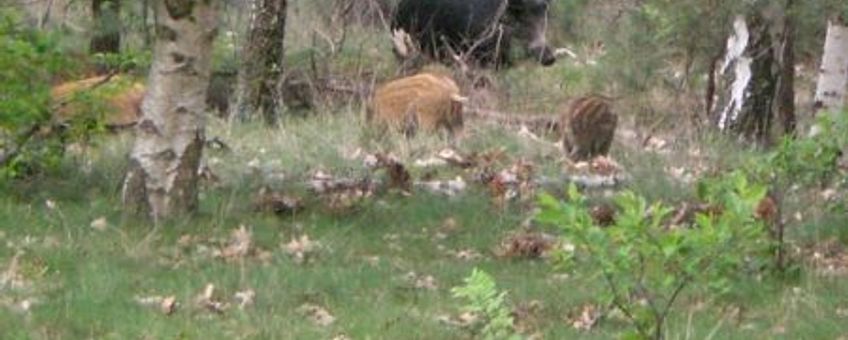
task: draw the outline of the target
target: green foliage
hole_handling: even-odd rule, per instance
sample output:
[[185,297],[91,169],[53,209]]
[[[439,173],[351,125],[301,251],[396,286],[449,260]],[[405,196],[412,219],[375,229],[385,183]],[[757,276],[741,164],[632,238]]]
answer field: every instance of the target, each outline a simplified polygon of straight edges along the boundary
[[[772,176],[779,179],[781,183],[793,183],[809,185],[829,180],[836,171],[839,159],[843,152],[848,150],[848,114],[821,114],[816,125],[817,133],[807,138],[792,139],[786,138],[777,149],[767,156],[767,162],[763,163],[765,167],[771,168]],[[751,172],[762,174],[767,171],[760,166],[753,164]]]
[[126,73],[146,74],[152,63],[152,50],[126,50],[119,53],[100,53],[93,55],[95,63],[109,70]]
[[65,61],[62,52],[58,50],[52,37],[26,29],[21,22],[21,18],[13,12],[0,10],[0,129],[7,133],[17,133],[33,124],[48,119],[49,85],[51,74],[65,66]]
[[465,308],[469,312],[476,314],[483,318],[483,326],[481,330],[481,335],[483,339],[491,340],[498,339],[521,339],[513,330],[513,320],[508,309],[505,305],[505,300],[506,292],[498,292],[494,279],[489,274],[475,268],[470,276],[466,278],[463,286],[456,287],[452,289],[454,297],[466,299],[468,303]]
[[606,301],[622,311],[636,329],[634,335],[640,338],[663,338],[663,325],[683,289],[711,289],[718,293],[728,292],[738,274],[754,261],[762,260],[769,244],[763,224],[753,218],[753,213],[757,203],[767,194],[764,186],[750,183],[740,174],[734,174],[721,181],[704,186],[703,195],[705,200],[724,208],[720,214],[699,214],[691,228],[667,226],[667,218],[672,210],[659,202],[650,204],[642,197],[632,192],[623,192],[615,200],[620,212],[613,226],[602,228],[595,224],[586,205],[586,200],[573,185],[568,191],[569,201],[561,202],[549,195],[542,195],[540,200],[541,210],[538,221],[559,227],[566,241],[575,243],[575,253],[559,256],[566,266],[586,264],[572,267],[599,271],[606,284]]
[[[724,49],[733,18],[738,15],[747,15],[773,5],[786,9],[794,21],[796,50],[802,57],[817,59],[821,48],[826,19],[846,7],[845,2],[835,0],[813,1],[794,1],[790,9],[787,0],[779,1],[749,0],[743,1],[717,0],[647,0],[629,4],[589,5],[583,7],[580,26],[585,28],[577,36],[589,42],[604,41],[607,52],[600,61],[606,74],[607,81],[615,81],[626,91],[642,92],[664,85],[697,84],[702,82],[701,75],[705,73]],[[609,18],[599,17],[591,11],[601,11],[606,6],[619,9],[619,14]]]
[[53,74],[67,66],[67,59],[57,46],[56,41],[52,36],[28,29],[22,24],[22,20],[15,12],[8,10],[0,10],[0,159],[4,160],[0,167],[0,177],[15,176],[23,172],[26,164],[41,162],[45,164],[55,164],[57,150],[52,142],[42,143],[24,148],[23,144],[27,143],[36,132],[35,127],[49,120],[50,81]]

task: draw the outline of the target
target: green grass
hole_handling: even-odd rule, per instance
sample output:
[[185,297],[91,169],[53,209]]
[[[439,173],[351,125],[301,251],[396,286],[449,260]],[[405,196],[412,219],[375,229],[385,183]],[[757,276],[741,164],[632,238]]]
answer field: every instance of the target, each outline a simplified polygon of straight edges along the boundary
[[[122,215],[119,202],[119,187],[129,136],[108,136],[82,155],[69,155],[59,174],[4,184],[0,202],[0,273],[5,272],[15,254],[20,254],[18,272],[27,284],[19,288],[0,287],[0,337],[13,339],[140,338],[254,338],[327,339],[343,333],[355,339],[435,339],[472,338],[468,331],[438,323],[438,316],[459,313],[462,302],[451,297],[450,291],[476,266],[495,276],[499,288],[508,291],[510,306],[537,300],[543,304],[529,331],[550,338],[613,338],[628,327],[621,319],[607,319],[589,333],[572,329],[566,317],[594,300],[603,289],[598,277],[557,278],[554,266],[545,260],[499,259],[491,252],[505,235],[518,229],[530,211],[514,204],[505,211],[492,205],[486,191],[474,188],[452,199],[420,191],[409,197],[392,194],[380,195],[350,214],[328,214],[316,204],[294,217],[280,217],[254,212],[250,203],[253,193],[263,184],[306,195],[303,183],[312,170],[321,168],[338,174],[365,175],[361,160],[349,157],[358,147],[369,146],[356,110],[342,112],[286,121],[281,129],[271,130],[248,124],[231,127],[213,120],[208,135],[219,136],[233,148],[233,152],[207,151],[207,162],[223,180],[219,186],[204,188],[199,216],[175,221],[155,228],[144,220]],[[692,293],[677,307],[668,327],[668,338],[761,339],[833,339],[848,334],[847,319],[835,311],[848,307],[848,287],[838,278],[822,278],[805,269],[800,280],[787,282],[746,282],[734,291],[734,299],[718,300]],[[556,173],[555,147],[522,139],[507,129],[471,122],[469,138],[456,147],[463,152],[503,147],[512,157],[524,156],[542,165],[542,173]],[[646,156],[619,144],[614,152],[637,178],[630,187],[658,199],[672,200],[690,195],[661,173],[661,162],[672,162],[674,157]],[[267,264],[253,257],[231,263],[211,256],[201,248],[219,246],[240,224],[250,227],[256,247],[272,254]],[[229,302],[235,292],[253,288],[256,302],[243,310],[233,307],[219,315],[195,306],[193,301],[207,283],[215,284],[219,295]],[[392,151],[408,164],[449,145],[440,138],[424,136],[408,141],[389,136]],[[280,246],[303,233],[323,245],[312,260],[298,265]],[[182,306],[170,316],[135,302],[136,297],[173,294]],[[327,327],[315,325],[297,310],[305,302],[325,307],[337,320]],[[417,289],[403,278],[408,272],[434,276],[437,290]],[[480,260],[462,261],[450,254],[468,248],[483,254]],[[30,311],[21,313],[8,305],[27,299],[37,301]],[[437,238],[446,219],[453,218],[459,228]],[[106,216],[110,226],[102,232],[90,227],[91,221]],[[184,234],[200,238],[185,248],[177,243]],[[821,224],[810,238],[833,229]],[[259,170],[247,166],[252,160]],[[56,202],[51,210],[46,201]]]

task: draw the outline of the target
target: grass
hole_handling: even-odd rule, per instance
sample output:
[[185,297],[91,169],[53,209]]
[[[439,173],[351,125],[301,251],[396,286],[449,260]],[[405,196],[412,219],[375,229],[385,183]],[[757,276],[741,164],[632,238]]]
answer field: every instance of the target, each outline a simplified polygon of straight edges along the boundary
[[[586,305],[595,302],[603,290],[601,278],[565,276],[549,261],[497,258],[492,252],[504,236],[521,228],[533,207],[514,203],[505,209],[493,206],[487,191],[474,186],[454,198],[418,191],[409,197],[393,193],[381,194],[350,214],[329,213],[313,200],[303,213],[282,217],[254,211],[251,202],[258,189],[265,185],[285,192],[311,197],[304,184],[318,168],[339,176],[361,177],[372,174],[362,165],[362,152],[390,151],[408,165],[450,146],[465,154],[501,148],[513,159],[526,158],[538,166],[541,175],[552,176],[562,173],[559,147],[520,137],[514,130],[479,121],[466,122],[469,137],[455,146],[439,137],[421,135],[410,141],[393,135],[377,140],[361,120],[360,97],[344,96],[320,99],[312,116],[289,118],[277,129],[211,120],[207,135],[223,139],[233,151],[208,150],[204,161],[222,179],[218,185],[204,184],[199,215],[157,226],[121,212],[119,190],[131,135],[106,135],[93,147],[68,155],[57,172],[22,181],[0,183],[0,339],[250,338],[295,339],[329,339],[343,334],[355,339],[469,339],[473,333],[437,322],[439,316],[459,314],[462,304],[449,293],[476,267],[490,273],[507,295],[510,308],[539,300],[543,306],[526,321],[528,334],[538,334],[547,339],[615,339],[628,325],[618,317],[609,316],[588,332],[576,331],[568,320]],[[784,281],[765,279],[739,283],[730,297],[719,299],[691,291],[675,309],[668,325],[668,339],[845,339],[848,335],[848,287],[841,276],[823,276],[804,264],[799,277]],[[307,76],[359,80],[368,83],[394,77],[397,66],[381,28],[351,26],[347,33],[328,23],[322,6],[316,13],[314,1],[292,1],[287,42],[289,69],[309,70]],[[693,187],[668,175],[668,168],[731,169],[754,151],[711,134],[672,142],[666,153],[652,153],[636,147],[638,137],[619,138],[612,153],[632,177],[626,186],[652,200],[676,202],[693,197]],[[593,90],[616,96],[614,71],[563,61],[544,69],[531,62],[520,62],[511,69],[483,74],[493,78],[492,107],[515,113],[556,114],[570,98]],[[661,89],[649,97],[630,96],[616,101],[624,128],[655,126],[664,131],[687,123],[695,105],[669,95]],[[820,203],[815,197],[796,197],[788,203],[787,217],[804,210],[804,221],[791,223],[789,235],[793,245],[804,245],[832,238],[848,243],[845,213],[807,209]],[[256,248],[269,254],[265,260],[252,256],[231,262],[211,255],[242,224],[250,230]],[[234,306],[219,314],[196,306],[193,299],[211,282],[222,300],[232,303],[234,293],[250,289],[256,292],[255,304],[242,310]],[[302,234],[322,244],[312,259],[301,265],[285,252],[283,246]],[[136,302],[137,297],[174,295],[181,305],[171,316]],[[306,303],[323,307],[337,319],[329,326],[316,325],[298,309]],[[231,42],[223,33],[216,54],[216,66],[234,64]],[[410,273],[434,278],[436,289],[419,289],[405,277]],[[457,259],[453,252],[471,249],[483,258],[469,261]],[[90,224],[103,217],[109,225],[101,231]],[[452,178],[456,172],[438,170],[437,178]],[[410,168],[417,179],[426,169]],[[21,311],[22,302],[33,302],[28,311]]]
[[[343,334],[355,339],[445,339],[473,337],[468,331],[439,323],[438,316],[459,313],[462,304],[448,292],[477,266],[495,276],[499,287],[509,292],[510,307],[540,300],[543,306],[529,322],[532,332],[548,338],[613,338],[627,327],[623,321],[611,317],[590,332],[575,331],[566,319],[601,294],[599,277],[561,277],[547,260],[499,259],[491,253],[503,236],[518,229],[530,211],[517,205],[503,210],[492,205],[485,190],[471,189],[453,199],[420,191],[409,197],[392,194],[381,195],[350,214],[329,214],[316,206],[290,218],[254,212],[249,202],[256,189],[265,183],[290,192],[305,192],[302,183],[312,169],[322,168],[341,174],[365,175],[361,160],[350,157],[363,144],[365,130],[355,111],[344,111],[288,121],[278,131],[248,125],[231,126],[214,121],[208,134],[222,137],[234,152],[208,151],[207,161],[224,182],[204,188],[199,216],[154,227],[143,220],[121,215],[118,189],[129,136],[106,136],[97,147],[67,158],[61,175],[5,184],[0,199],[0,273],[6,272],[17,253],[20,287],[0,286],[0,315],[1,338],[65,339],[86,338],[261,338],[322,339]],[[668,338],[832,339],[848,335],[845,317],[836,313],[848,307],[848,288],[837,278],[820,277],[805,269],[800,280],[788,282],[748,282],[735,289],[733,301],[717,301],[693,293],[676,309],[669,325]],[[543,165],[543,172],[558,171],[550,159],[556,147],[536,144],[497,126],[472,123],[470,137],[457,147],[462,151],[504,147],[511,156],[525,156]],[[646,156],[618,146],[616,153],[639,179],[630,185],[661,200],[687,196],[657,168],[660,161],[673,161],[674,157]],[[229,262],[209,255],[208,248],[222,244],[240,224],[251,229],[256,247],[271,254],[266,262],[251,257]],[[241,309],[233,307],[219,314],[194,306],[194,299],[209,282],[227,302],[235,292],[252,289],[256,292],[255,305]],[[441,139],[423,136],[410,141],[389,137],[398,156],[408,163],[448,145]],[[282,245],[303,233],[323,245],[312,260],[300,265],[282,250]],[[136,303],[137,296],[174,295],[182,305],[172,316]],[[298,308],[307,303],[325,307],[337,320],[329,326],[314,325]],[[437,289],[418,289],[404,277],[411,272],[434,277]],[[484,255],[480,260],[466,261],[455,258],[451,252],[469,249]],[[104,216],[110,224],[104,231],[90,227],[91,221]],[[28,312],[20,312],[15,306],[28,299],[35,302]],[[458,227],[448,233],[441,227],[452,218]],[[180,245],[184,234],[198,238],[187,246]]]

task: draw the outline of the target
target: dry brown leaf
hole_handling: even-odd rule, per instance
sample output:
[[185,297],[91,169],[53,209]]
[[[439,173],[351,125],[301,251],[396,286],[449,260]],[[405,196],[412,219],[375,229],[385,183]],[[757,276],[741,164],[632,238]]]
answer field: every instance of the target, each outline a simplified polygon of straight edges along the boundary
[[90,227],[98,231],[106,231],[109,226],[107,219],[104,217],[100,217],[90,222]]
[[20,289],[29,286],[29,283],[20,272],[19,263],[23,252],[19,251],[12,257],[9,264],[3,272],[0,272],[0,289]]
[[438,284],[436,280],[433,276],[429,275],[420,275],[414,272],[409,272],[403,276],[403,280],[409,285],[415,289],[420,290],[434,291],[438,289]]
[[518,257],[535,259],[546,256],[548,252],[552,250],[556,244],[556,237],[542,233],[527,233],[523,232],[509,235],[502,240],[495,252],[495,256],[510,258]]
[[303,210],[304,206],[301,198],[294,196],[285,194],[280,192],[274,191],[267,187],[263,187],[259,191],[253,201],[254,210],[256,211],[273,213],[279,215],[288,215],[295,214]]
[[520,333],[526,334],[538,329],[540,320],[539,321],[543,306],[542,302],[537,300],[533,300],[528,302],[520,303],[512,310],[510,314],[513,318],[516,330]]
[[616,211],[614,207],[608,204],[599,204],[594,206],[590,209],[590,213],[594,222],[597,226],[606,227],[614,224],[615,222]]
[[203,291],[195,297],[195,305],[201,308],[218,314],[222,314],[229,308],[229,304],[222,301],[216,296],[215,291],[215,286],[210,283],[205,286]]
[[298,238],[294,238],[288,243],[283,246],[285,253],[293,257],[296,263],[303,263],[307,261],[311,255],[315,253],[321,246],[317,241],[312,241],[305,233]]
[[596,156],[590,163],[592,172],[599,175],[604,176],[612,176],[621,172],[622,167],[615,161],[613,159],[606,156]]
[[179,304],[175,296],[171,295],[172,296],[159,296],[137,297],[135,299],[136,302],[142,306],[155,308],[162,313],[166,315],[170,315],[174,313],[179,306]]
[[756,218],[761,220],[765,222],[769,225],[774,225],[777,221],[779,217],[778,214],[778,208],[777,203],[773,197],[767,195],[759,202],[756,208],[754,215]]
[[299,313],[303,315],[316,325],[324,327],[331,325],[335,321],[335,317],[327,310],[320,306],[308,303],[302,305],[297,309]]
[[436,317],[436,320],[441,323],[450,326],[461,328],[468,328],[473,326],[480,321],[480,317],[476,313],[470,312],[464,312],[464,313],[454,316],[447,314],[440,315]]
[[481,253],[473,249],[464,249],[453,253],[453,257],[461,261],[475,261],[480,259],[483,257]]
[[163,299],[159,305],[160,310],[163,314],[167,315],[171,315],[176,309],[178,305],[177,300],[176,302],[176,297],[172,295],[167,297]]
[[177,246],[181,248],[187,248],[191,246],[196,240],[196,239],[193,235],[187,234],[183,234],[178,238],[177,242]]
[[596,306],[589,304],[582,306],[579,313],[569,318],[569,322],[574,329],[582,331],[589,331],[595,327],[601,316],[600,310]]
[[239,228],[232,231],[230,238],[225,248],[221,250],[219,256],[227,260],[242,259],[250,255],[253,248],[252,233],[245,225],[240,225]]
[[246,290],[237,292],[234,294],[234,298],[238,305],[239,309],[244,309],[245,307],[252,306],[255,302],[255,298],[256,294],[253,289],[248,289]]

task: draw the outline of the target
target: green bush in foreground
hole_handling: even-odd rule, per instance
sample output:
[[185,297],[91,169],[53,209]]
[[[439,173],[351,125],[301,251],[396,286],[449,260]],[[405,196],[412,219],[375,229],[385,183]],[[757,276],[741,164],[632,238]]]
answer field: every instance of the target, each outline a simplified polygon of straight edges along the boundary
[[0,9],[0,177],[17,176],[29,161],[37,159],[44,163],[57,164],[58,157],[51,143],[38,143],[27,148],[22,147],[36,134],[40,125],[49,120],[50,82],[52,75],[66,65],[66,58],[59,49],[55,40],[48,35],[26,28],[17,14],[11,11]]
[[483,339],[491,340],[500,339],[520,339],[513,329],[513,319],[508,308],[505,305],[505,301],[506,292],[498,292],[494,279],[488,274],[475,268],[470,276],[466,278],[463,286],[456,287],[452,289],[454,297],[462,298],[469,301],[465,308],[469,312],[473,313],[481,317],[483,325],[480,334]]
[[[567,201],[560,201],[549,195],[542,195],[540,201],[541,211],[537,217],[540,222],[556,226],[562,231],[564,240],[575,245],[575,251],[558,257],[569,267],[576,268],[600,272],[605,284],[604,303],[619,309],[632,324],[634,332],[626,334],[625,338],[648,339],[660,339],[664,337],[664,324],[683,291],[707,289],[720,293],[728,292],[734,281],[749,268],[759,270],[768,259],[769,240],[764,224],[754,218],[754,211],[758,203],[766,194],[766,187],[748,182],[743,174],[733,174],[706,192],[706,201],[721,207],[718,213],[697,215],[692,226],[676,227],[665,225],[672,210],[661,203],[649,204],[643,197],[631,192],[622,193],[615,199],[620,211],[613,226],[601,227],[595,224],[586,205],[586,200],[573,185]],[[568,265],[582,263],[579,267]]]

